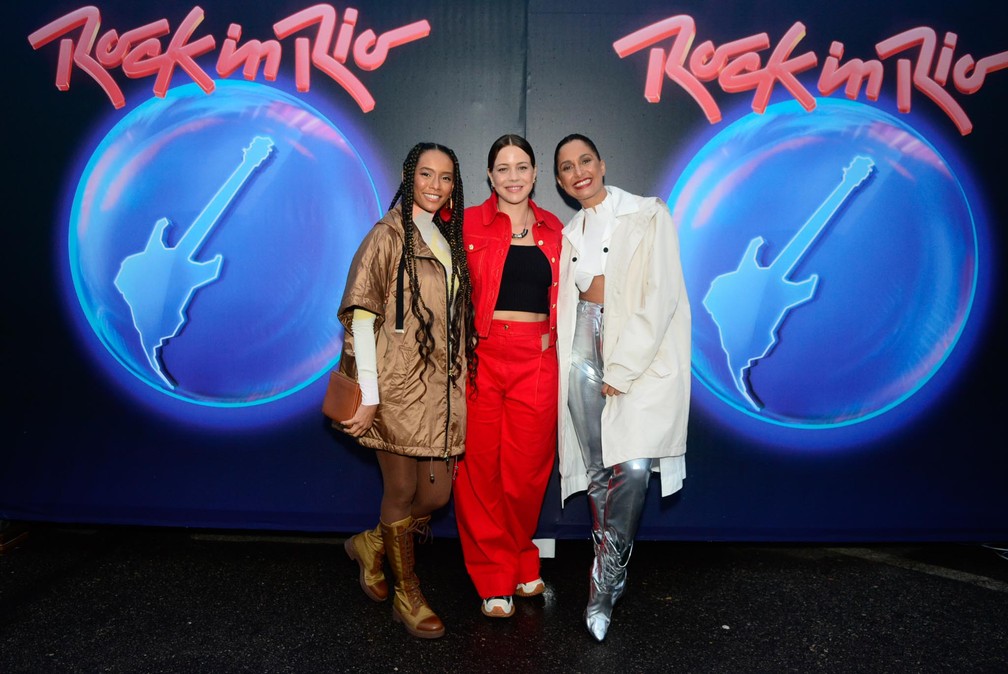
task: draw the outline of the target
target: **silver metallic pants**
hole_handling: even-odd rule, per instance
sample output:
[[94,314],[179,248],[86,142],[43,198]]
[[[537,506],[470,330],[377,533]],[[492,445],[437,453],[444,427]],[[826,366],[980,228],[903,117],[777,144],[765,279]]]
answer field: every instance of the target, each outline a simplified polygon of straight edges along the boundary
[[606,398],[601,395],[603,366],[602,361],[602,305],[579,300],[569,380],[568,406],[583,455],[589,480],[588,498],[593,524],[592,534],[595,545],[595,556],[590,577],[589,600],[585,615],[586,626],[599,642],[605,637],[614,603],[622,594],[625,587],[627,565],[643,508],[653,463],[650,458],[630,460],[608,468],[603,465],[601,434],[601,417]]

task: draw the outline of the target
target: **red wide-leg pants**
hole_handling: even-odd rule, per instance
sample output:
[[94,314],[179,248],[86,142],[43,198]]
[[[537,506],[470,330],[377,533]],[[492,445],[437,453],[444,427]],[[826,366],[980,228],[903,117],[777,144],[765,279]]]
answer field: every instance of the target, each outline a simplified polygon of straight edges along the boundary
[[549,322],[527,323],[494,320],[488,337],[481,340],[478,349],[477,389],[468,395],[466,447],[454,486],[456,518],[467,569],[481,598],[512,595],[518,583],[530,582],[539,577],[539,551],[532,541],[556,453],[558,368],[555,343],[543,348],[544,334],[549,335]]

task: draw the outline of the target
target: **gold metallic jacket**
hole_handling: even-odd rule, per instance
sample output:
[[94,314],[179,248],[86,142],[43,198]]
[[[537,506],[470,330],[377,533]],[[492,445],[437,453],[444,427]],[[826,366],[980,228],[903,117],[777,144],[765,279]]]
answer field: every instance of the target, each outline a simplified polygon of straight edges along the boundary
[[[403,278],[403,331],[395,331],[397,277],[404,244],[404,232],[401,206],[395,206],[366,235],[352,261],[339,311],[345,334],[340,370],[355,379],[357,374],[351,325],[354,307],[375,313],[376,349],[380,403],[372,427],[358,440],[362,446],[408,456],[444,458],[464,453],[466,409],[464,396],[466,364],[463,353],[461,375],[455,386],[448,379],[448,294],[444,268],[414,228],[417,276],[423,301],[432,314],[432,331],[435,347],[426,370],[420,357],[416,336],[418,321],[410,310],[411,292],[408,275]],[[458,344],[465,344],[464,335]]]

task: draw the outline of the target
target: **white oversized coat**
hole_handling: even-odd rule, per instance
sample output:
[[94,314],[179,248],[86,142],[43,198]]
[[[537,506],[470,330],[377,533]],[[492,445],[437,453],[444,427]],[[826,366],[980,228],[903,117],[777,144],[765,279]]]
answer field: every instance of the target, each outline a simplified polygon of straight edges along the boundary
[[[662,496],[670,494],[676,487],[665,459],[685,454],[690,390],[690,342],[691,316],[681,268],[677,230],[666,204],[655,198],[638,197],[612,186],[606,187],[617,222],[606,245],[603,338],[604,381],[625,394],[607,397],[602,417],[602,455],[606,467],[637,458],[658,458],[662,474]],[[575,214],[564,229],[559,283],[557,341],[560,371],[558,444],[562,500],[588,487],[586,468],[567,405],[569,376],[579,290],[574,283],[584,217],[584,210]]]

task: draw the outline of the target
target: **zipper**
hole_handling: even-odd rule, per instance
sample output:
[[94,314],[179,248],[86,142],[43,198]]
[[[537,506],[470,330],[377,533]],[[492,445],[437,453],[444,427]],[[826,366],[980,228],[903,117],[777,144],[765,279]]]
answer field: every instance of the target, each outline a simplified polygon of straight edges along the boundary
[[[445,279],[445,330],[444,334],[447,358],[446,363],[446,408],[445,433],[443,458],[447,469],[449,465],[451,410],[451,387],[450,370],[452,362],[452,352],[450,339],[451,313],[450,303],[451,295],[451,280],[448,276],[447,270],[435,256],[431,260],[437,265],[442,267],[442,274]],[[431,464],[429,476],[430,481],[434,484],[435,478]]]
[[[451,280],[445,267],[437,257],[433,255],[429,256],[422,256],[442,268],[442,275],[445,280],[445,333],[444,333],[447,357],[446,364],[446,405],[445,434],[443,458],[447,469],[450,461],[450,435],[451,413],[451,386],[450,371],[452,360],[452,351],[449,336],[451,327]],[[432,484],[435,480],[432,465],[428,476]]]

